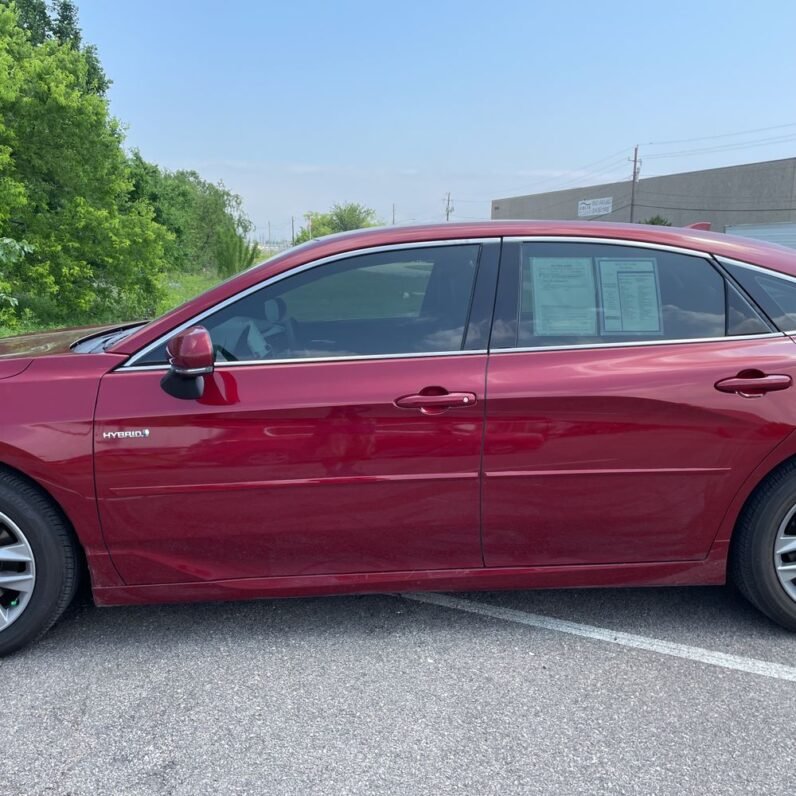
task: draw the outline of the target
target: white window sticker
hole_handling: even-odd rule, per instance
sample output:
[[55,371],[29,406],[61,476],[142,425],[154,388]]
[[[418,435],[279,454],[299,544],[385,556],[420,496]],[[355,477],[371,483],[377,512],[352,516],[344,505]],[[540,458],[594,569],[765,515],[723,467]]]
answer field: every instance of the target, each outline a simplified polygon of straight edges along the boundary
[[559,257],[555,258],[530,258],[533,293],[534,333],[539,336],[594,336],[597,332],[596,289],[592,258]]
[[619,259],[598,258],[597,262],[602,303],[601,332],[608,334],[662,334],[661,304],[657,265],[656,259]]

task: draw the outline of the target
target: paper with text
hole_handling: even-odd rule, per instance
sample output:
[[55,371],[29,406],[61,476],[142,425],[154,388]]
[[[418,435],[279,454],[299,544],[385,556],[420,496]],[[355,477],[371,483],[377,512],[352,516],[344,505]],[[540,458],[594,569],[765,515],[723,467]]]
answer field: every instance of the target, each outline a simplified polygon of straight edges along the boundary
[[601,331],[606,334],[663,334],[662,322],[660,292],[656,259],[618,259],[598,258],[597,263],[602,301]]
[[541,336],[592,336],[597,334],[596,288],[592,258],[559,258],[531,258],[531,268],[533,295],[534,327],[535,334]]

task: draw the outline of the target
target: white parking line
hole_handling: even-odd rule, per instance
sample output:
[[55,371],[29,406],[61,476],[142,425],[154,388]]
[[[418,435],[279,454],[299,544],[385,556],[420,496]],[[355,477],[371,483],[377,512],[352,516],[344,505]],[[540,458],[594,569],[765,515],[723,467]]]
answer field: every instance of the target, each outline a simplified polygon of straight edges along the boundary
[[555,631],[690,660],[697,662],[796,683],[796,667],[717,652],[706,649],[593,626],[454,597],[445,594],[423,593],[403,595],[407,599],[504,620],[542,629]]

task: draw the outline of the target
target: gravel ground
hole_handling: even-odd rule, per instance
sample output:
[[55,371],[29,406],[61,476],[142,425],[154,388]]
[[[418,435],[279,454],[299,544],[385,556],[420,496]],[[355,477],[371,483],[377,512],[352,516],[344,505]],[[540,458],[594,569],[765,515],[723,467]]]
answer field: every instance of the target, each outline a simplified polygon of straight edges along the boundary
[[[596,794],[782,794],[794,792],[796,685],[787,681],[390,596],[99,609],[82,599],[38,645],[0,663],[0,710],[6,729],[0,774],[3,794],[185,794]],[[796,665],[796,636],[774,626],[727,588],[490,593],[458,595],[468,600],[790,666]]]

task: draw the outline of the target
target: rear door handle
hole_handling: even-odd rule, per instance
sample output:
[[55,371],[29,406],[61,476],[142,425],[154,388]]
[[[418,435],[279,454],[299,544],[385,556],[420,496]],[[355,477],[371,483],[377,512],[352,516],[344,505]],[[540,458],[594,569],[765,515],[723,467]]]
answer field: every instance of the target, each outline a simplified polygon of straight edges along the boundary
[[477,398],[474,393],[464,392],[447,392],[439,394],[426,394],[422,392],[397,398],[394,403],[398,408],[428,410],[444,410],[454,408],[468,407],[476,404]]
[[767,374],[759,373],[759,375],[743,374],[718,381],[715,385],[716,390],[728,393],[735,393],[747,397],[758,397],[768,392],[784,390],[792,386],[793,381],[790,376],[782,374]]

